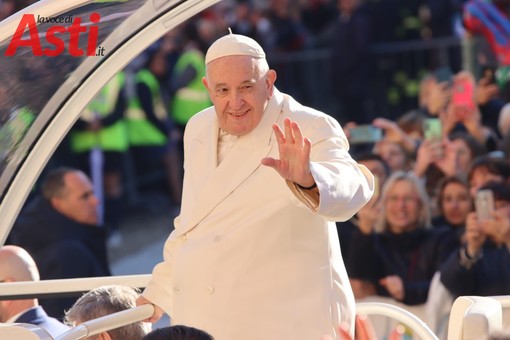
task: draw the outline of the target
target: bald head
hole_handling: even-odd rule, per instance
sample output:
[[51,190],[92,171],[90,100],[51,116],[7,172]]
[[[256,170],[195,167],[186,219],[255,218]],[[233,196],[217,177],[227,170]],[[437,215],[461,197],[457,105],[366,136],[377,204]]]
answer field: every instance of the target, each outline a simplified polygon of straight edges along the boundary
[[19,247],[10,245],[8,246],[4,246],[0,248],[0,280],[7,282],[32,281],[39,281],[39,273],[34,261],[27,251]]

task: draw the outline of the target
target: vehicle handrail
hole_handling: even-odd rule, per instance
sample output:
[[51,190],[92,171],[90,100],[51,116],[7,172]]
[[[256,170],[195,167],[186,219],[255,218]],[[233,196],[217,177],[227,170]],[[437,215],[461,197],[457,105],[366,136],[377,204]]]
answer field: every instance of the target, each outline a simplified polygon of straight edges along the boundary
[[56,337],[55,340],[76,340],[95,335],[117,328],[150,318],[154,313],[154,306],[150,304],[149,304],[110,314],[96,319],[90,320],[74,327],[68,331]]
[[502,305],[495,299],[491,297],[481,296],[458,296],[454,302],[450,312],[448,327],[448,339],[453,340],[488,338],[491,333],[502,329]]
[[373,315],[382,315],[397,320],[412,329],[414,333],[422,339],[427,340],[438,340],[437,335],[429,328],[425,322],[412,313],[400,307],[391,304],[378,302],[360,302],[356,304],[356,314]]
[[46,280],[27,282],[18,282],[0,283],[0,300],[14,300],[19,299],[49,297],[63,296],[67,293],[73,293],[86,292],[99,286],[116,284],[139,288],[144,288],[149,282],[151,274],[144,274],[142,275],[136,275],[114,276],[86,278],[64,279]]
[[510,295],[498,295],[494,296],[488,296],[498,301],[501,304],[502,308],[510,308]]

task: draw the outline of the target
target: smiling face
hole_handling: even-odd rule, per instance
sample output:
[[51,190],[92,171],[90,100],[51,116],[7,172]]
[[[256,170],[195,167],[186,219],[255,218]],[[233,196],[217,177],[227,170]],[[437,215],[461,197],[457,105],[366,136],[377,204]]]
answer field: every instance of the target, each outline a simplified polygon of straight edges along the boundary
[[442,196],[442,205],[441,210],[446,221],[454,225],[462,225],[466,222],[467,214],[472,210],[473,206],[468,187],[456,182],[451,182],[445,186],[441,194]]
[[228,56],[211,61],[207,66],[207,75],[203,80],[215,108],[220,128],[232,135],[240,136],[251,132],[260,122],[267,104],[273,93],[273,85],[276,78],[276,71],[267,69],[267,63],[260,59],[255,59],[248,56]]
[[418,194],[411,182],[401,179],[403,180],[397,180],[392,187],[388,190],[385,202],[386,219],[390,231],[397,234],[416,229],[418,225],[419,215],[421,206]]

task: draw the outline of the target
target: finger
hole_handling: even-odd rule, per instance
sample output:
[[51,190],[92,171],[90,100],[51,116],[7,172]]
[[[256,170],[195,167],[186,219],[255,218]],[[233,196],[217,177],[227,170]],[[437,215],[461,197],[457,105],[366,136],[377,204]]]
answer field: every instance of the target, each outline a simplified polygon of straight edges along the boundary
[[340,339],[345,340],[352,340],[351,336],[350,335],[350,331],[348,325],[347,325],[344,323],[342,323],[339,327],[339,331]]
[[304,141],[303,150],[306,155],[307,155],[309,161],[311,150],[311,141],[307,138],[305,138]]
[[261,164],[272,168],[275,169],[277,169],[279,160],[275,159],[271,157],[266,157],[261,160]]
[[285,137],[282,130],[277,124],[273,124],[273,130],[275,134],[277,141],[279,145],[285,143]]
[[292,122],[292,128],[295,141],[300,147],[303,147],[303,138],[302,133],[299,126],[296,122]]
[[294,144],[295,142],[295,138],[294,134],[292,130],[291,123],[290,119],[286,118],[284,122],[285,134],[285,138],[287,142]]

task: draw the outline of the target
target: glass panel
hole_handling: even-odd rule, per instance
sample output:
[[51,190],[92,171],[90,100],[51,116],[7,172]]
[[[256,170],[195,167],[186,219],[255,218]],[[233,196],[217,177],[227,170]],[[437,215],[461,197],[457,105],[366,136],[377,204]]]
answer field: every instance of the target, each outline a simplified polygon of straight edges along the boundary
[[[89,4],[52,17],[42,17],[35,14],[29,17],[25,16],[26,24],[20,27],[24,28],[23,41],[30,41],[32,46],[20,46],[11,52],[12,56],[6,55],[11,39],[0,44],[0,113],[0,177],[5,169],[19,166],[26,156],[17,152],[22,140],[46,104],[61,85],[86,58],[86,52],[90,41],[95,53],[101,54],[101,44],[123,21],[144,4],[146,0],[121,0],[106,2],[102,1]],[[55,51],[58,46],[47,41],[46,34],[51,29],[56,30],[55,26],[61,26],[63,31],[54,35],[62,41],[56,44],[63,44],[63,51],[56,56],[41,55],[37,56],[33,53]],[[97,28],[97,47],[93,46],[94,38],[90,32]],[[32,20],[40,23],[29,29],[28,22]],[[4,193],[5,187],[0,188],[0,198]],[[83,56],[75,56],[79,50],[83,51]],[[97,63],[101,62],[102,56],[93,57],[98,59]],[[44,124],[38,124],[40,129],[44,129]],[[66,30],[73,26],[72,33]],[[41,131],[34,131],[34,135],[38,135]],[[74,89],[80,84],[72,84]],[[53,21],[64,21],[57,24]]]

